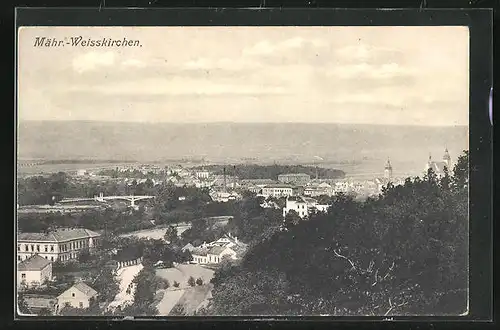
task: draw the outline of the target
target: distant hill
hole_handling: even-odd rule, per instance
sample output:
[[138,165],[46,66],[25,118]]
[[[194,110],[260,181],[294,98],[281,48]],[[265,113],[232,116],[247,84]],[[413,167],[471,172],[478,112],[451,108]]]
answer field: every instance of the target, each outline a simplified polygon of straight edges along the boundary
[[251,159],[253,163],[324,164],[330,164],[336,168],[341,168],[335,164],[343,164],[345,168],[355,168],[372,163],[378,170],[390,156],[395,171],[402,170],[406,171],[416,168],[420,171],[431,152],[435,158],[440,158],[446,146],[454,158],[464,149],[468,149],[468,127],[427,127],[331,124],[248,124],[226,123],[187,124],[160,123],[156,124],[71,121],[24,121],[19,123],[18,140],[18,156],[24,159],[61,160],[104,159],[118,161],[127,161],[158,162],[184,159],[203,160],[212,163],[244,163]]

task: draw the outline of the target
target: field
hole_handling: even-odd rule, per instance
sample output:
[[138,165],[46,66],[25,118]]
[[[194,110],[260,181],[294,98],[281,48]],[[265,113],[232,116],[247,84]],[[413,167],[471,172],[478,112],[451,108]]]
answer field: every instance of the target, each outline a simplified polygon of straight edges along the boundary
[[109,168],[114,168],[124,166],[130,166],[132,164],[128,163],[77,163],[73,164],[38,164],[31,166],[26,166],[18,165],[17,171],[19,176],[49,174],[53,173],[62,172],[72,173],[77,171],[80,169],[85,169],[91,171],[96,171]]
[[199,309],[200,305],[206,301],[208,296],[209,296],[212,289],[212,284],[208,283],[200,286],[191,287],[184,290],[184,294],[179,298],[177,304],[173,307],[181,306],[184,311],[185,315],[193,315],[195,311]]
[[[166,229],[165,227],[154,227],[156,228],[135,231],[128,233],[120,235],[120,237],[129,237],[134,236],[138,238],[147,238],[156,240],[161,239],[164,237]],[[177,229],[178,235],[181,235],[186,229],[190,228],[190,224],[180,224],[176,227]]]
[[[173,307],[177,304],[181,303],[189,308],[194,309],[204,301],[207,295],[209,295],[211,288],[209,285],[200,286],[200,289],[196,288],[196,290],[190,287],[187,282],[190,276],[196,279],[201,278],[204,283],[208,284],[212,277],[213,277],[214,271],[198,265],[183,265],[181,264],[174,268],[163,269],[159,269],[156,271],[156,275],[168,280],[171,286],[168,290],[163,290],[163,297],[157,307],[159,311],[159,315],[168,315]],[[173,284],[175,280],[180,284],[179,288],[174,288]]]

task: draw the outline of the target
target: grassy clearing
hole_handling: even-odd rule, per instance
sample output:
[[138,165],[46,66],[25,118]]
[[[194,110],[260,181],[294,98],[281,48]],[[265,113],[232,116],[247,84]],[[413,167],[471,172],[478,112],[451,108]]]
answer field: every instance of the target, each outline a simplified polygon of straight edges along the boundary
[[193,315],[198,308],[206,299],[210,292],[212,288],[212,284],[205,284],[203,285],[189,288],[184,290],[184,294],[181,296],[176,305],[181,305],[186,315]]

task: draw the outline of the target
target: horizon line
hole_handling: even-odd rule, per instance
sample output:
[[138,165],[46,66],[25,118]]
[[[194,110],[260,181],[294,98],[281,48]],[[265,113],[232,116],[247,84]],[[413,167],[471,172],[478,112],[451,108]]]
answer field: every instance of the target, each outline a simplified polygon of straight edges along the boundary
[[189,122],[177,122],[159,121],[155,122],[147,121],[131,121],[109,120],[98,120],[76,119],[65,119],[61,120],[55,119],[26,119],[20,120],[18,117],[17,122],[19,124],[23,122],[53,122],[62,123],[67,122],[98,123],[121,124],[140,124],[155,125],[162,124],[185,125],[195,125],[218,124],[247,124],[251,125],[258,124],[291,124],[314,125],[360,125],[383,126],[403,126],[426,127],[469,127],[469,124],[438,124],[440,125],[412,124],[407,123],[401,124],[388,123],[344,122],[259,122],[219,121],[211,121]]

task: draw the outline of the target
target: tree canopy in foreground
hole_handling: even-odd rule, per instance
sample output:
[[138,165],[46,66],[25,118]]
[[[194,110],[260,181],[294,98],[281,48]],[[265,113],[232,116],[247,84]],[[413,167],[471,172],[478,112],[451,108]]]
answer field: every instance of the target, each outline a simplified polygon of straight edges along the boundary
[[464,151],[451,173],[439,179],[431,169],[423,178],[408,178],[403,185],[397,186],[388,185],[378,197],[361,202],[341,194],[334,198],[328,213],[314,215],[307,221],[302,221],[274,234],[252,247],[239,265],[223,265],[213,278],[213,299],[208,309],[210,315],[316,315],[320,314],[341,315],[457,315],[467,312],[468,266],[468,152]]

